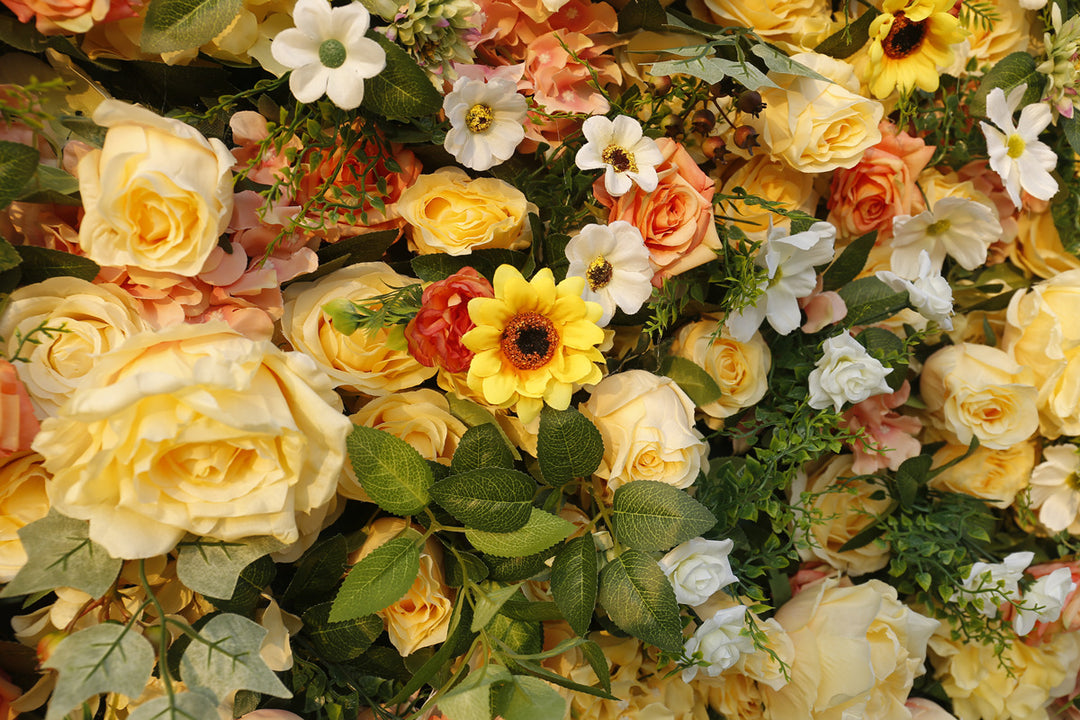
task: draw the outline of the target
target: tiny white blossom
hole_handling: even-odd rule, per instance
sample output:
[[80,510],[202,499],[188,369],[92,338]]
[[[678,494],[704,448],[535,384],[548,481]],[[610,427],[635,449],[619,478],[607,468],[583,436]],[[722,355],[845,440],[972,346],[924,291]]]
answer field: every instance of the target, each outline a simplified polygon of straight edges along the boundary
[[890,242],[891,249],[890,266],[893,272],[904,278],[913,280],[919,277],[919,257],[924,250],[929,256],[932,268],[939,271],[947,254],[966,269],[973,270],[985,264],[989,246],[1001,237],[1003,231],[995,210],[976,201],[960,197],[946,197],[938,201],[932,208],[914,216],[898,216],[893,219],[893,238]]
[[1022,606],[1018,608],[1014,620],[1014,628],[1018,636],[1027,635],[1034,627],[1037,622],[1053,622],[1060,618],[1066,599],[1077,588],[1069,568],[1063,567],[1037,579],[1024,594]]
[[952,289],[940,272],[932,267],[932,262],[927,251],[923,249],[919,255],[918,275],[914,281],[908,280],[890,271],[878,271],[875,276],[896,292],[907,292],[909,300],[917,312],[927,319],[935,322],[944,330],[952,330],[953,300]]
[[[1019,582],[1025,569],[1030,565],[1034,557],[1034,552],[1027,551],[1013,553],[1004,558],[1003,562],[994,564],[979,562],[973,564],[960,589],[960,595],[969,599],[982,599],[981,613],[991,619],[998,615],[998,605],[1006,599],[1014,601],[1020,598]],[[997,590],[993,595],[986,591]]]
[[808,379],[810,391],[809,405],[816,409],[822,409],[832,404],[838,413],[845,403],[857,403],[876,395],[893,392],[884,378],[893,371],[868,353],[864,347],[846,332],[826,340],[823,345],[823,354],[816,364]]
[[586,278],[586,284],[582,294],[585,300],[600,304],[604,312],[598,323],[602,327],[609,323],[617,307],[630,314],[637,312],[652,293],[653,268],[650,263],[650,253],[639,230],[627,221],[614,221],[608,225],[588,224],[566,244],[565,253],[570,264],[566,275]]
[[677,602],[689,605],[701,605],[716,592],[737,580],[730,567],[729,556],[733,548],[733,541],[729,539],[719,541],[703,539],[699,537],[685,542],[668,552],[658,563],[673,587]]
[[[686,655],[691,656],[700,651],[702,659],[710,664],[704,668],[707,675],[715,677],[734,665],[743,654],[753,652],[754,646],[752,639],[744,632],[746,607],[739,605],[717,611],[713,616],[704,621],[691,637],[686,640],[685,647]],[[696,676],[700,666],[695,665],[684,669],[682,673],[682,681],[689,682]]]
[[444,98],[443,107],[452,126],[445,139],[444,146],[460,163],[474,170],[484,171],[509,159],[525,135],[524,122],[527,115],[527,101],[517,90],[515,83],[505,79],[478,80],[462,76],[455,83],[452,91]]
[[1052,122],[1052,111],[1048,104],[1034,103],[1023,107],[1018,122],[1014,124],[1012,117],[1027,88],[1025,83],[1011,90],[1007,99],[1001,87],[991,90],[986,99],[986,114],[993,123],[979,122],[986,140],[990,167],[1001,176],[1006,190],[1016,207],[1021,207],[1021,190],[1040,200],[1049,200],[1057,193],[1058,185],[1050,173],[1056,167],[1057,157],[1053,150],[1038,140],[1038,135]]
[[617,116],[614,121],[602,116],[591,116],[583,123],[582,131],[588,142],[578,150],[575,159],[576,166],[583,170],[605,169],[605,188],[611,196],[616,197],[626,194],[635,183],[645,192],[652,192],[658,184],[658,176],[655,167],[663,161],[663,156],[655,141],[644,135],[640,123],[629,116]]

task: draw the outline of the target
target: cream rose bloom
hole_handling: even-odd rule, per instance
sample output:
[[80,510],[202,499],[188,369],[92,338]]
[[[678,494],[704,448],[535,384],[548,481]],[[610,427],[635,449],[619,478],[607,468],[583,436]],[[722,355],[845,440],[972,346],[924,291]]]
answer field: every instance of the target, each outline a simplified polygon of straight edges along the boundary
[[46,491],[46,485],[50,476],[44,469],[41,455],[29,452],[22,452],[0,459],[0,584],[10,582],[26,562],[27,556],[17,533],[20,529],[46,516],[50,506]]
[[776,612],[775,619],[787,631],[795,649],[790,682],[776,692],[766,687],[767,717],[771,720],[845,720],[849,718],[872,718],[876,720],[910,720],[910,714],[904,705],[915,678],[923,673],[928,639],[939,625],[938,621],[921,615],[899,601],[895,588],[875,579],[856,586],[842,586],[836,578],[827,578],[805,588]]
[[604,438],[604,456],[595,474],[604,480],[608,491],[612,492],[625,483],[640,480],[660,481],[683,489],[693,484],[700,472],[707,470],[708,446],[700,432],[694,428],[694,404],[673,380],[641,370],[633,370],[608,376],[595,386],[589,399],[579,409],[594,423]]
[[197,275],[231,218],[233,204],[232,169],[235,160],[221,140],[204,138],[197,130],[179,121],[158,116],[147,109],[112,100],[104,100],[93,113],[94,122],[108,129],[103,147],[89,152],[79,161],[77,174],[85,213],[79,229],[79,244],[87,256],[103,266],[129,265],[152,271],[166,271],[185,276]]
[[797,53],[792,58],[822,75],[829,81],[773,72],[768,75],[779,87],[760,90],[766,108],[759,118],[746,121],[757,130],[767,151],[800,173],[821,173],[840,168],[850,168],[857,164],[867,149],[877,144],[882,139],[878,125],[884,114],[883,104],[860,95],[860,85],[853,68],[844,62],[815,53]]
[[[722,194],[731,194],[735,187],[742,187],[748,194],[780,203],[787,210],[801,210],[813,215],[820,195],[814,190],[814,176],[792,170],[789,166],[765,154],[756,154],[722,182]],[[790,229],[790,218],[772,212],[764,206],[747,204],[740,201],[725,201],[725,207],[731,207],[730,211],[725,212],[742,231],[752,240],[765,242],[769,226]]]
[[90,521],[90,536],[116,558],[146,558],[170,551],[187,532],[226,540],[269,534],[287,544],[299,540],[298,515],[324,513],[334,496],[345,455],[345,438],[352,426],[342,412],[341,402],[312,361],[299,353],[283,353],[267,341],[252,341],[219,322],[141,333],[99,359],[57,417],[46,419],[33,445],[54,477],[48,489],[53,506],[64,515]]
[[827,37],[830,26],[830,5],[820,0],[690,0],[688,6],[695,17],[727,27],[750,27],[769,42],[789,43],[801,48],[812,48]]
[[[452,591],[444,582],[442,548],[434,538],[428,538],[421,552],[419,574],[411,587],[402,598],[378,613],[385,621],[390,641],[402,656],[408,656],[417,650],[443,642],[446,638],[453,607]],[[353,565],[406,529],[406,521],[399,518],[380,518],[366,528],[367,536],[361,548],[348,561]]]
[[752,406],[763,398],[768,388],[768,373],[771,366],[771,353],[760,333],[756,331],[748,342],[741,343],[731,338],[726,328],[721,332],[719,323],[711,318],[689,324],[681,328],[669,350],[670,354],[690,360],[704,369],[717,384],[722,395],[715,401],[699,408],[708,417],[706,421],[713,430],[723,426],[722,420]]
[[388,344],[388,330],[382,329],[372,335],[361,329],[347,336],[336,330],[322,308],[327,302],[342,298],[361,301],[420,281],[396,273],[385,263],[373,262],[350,265],[312,282],[291,284],[284,292],[284,310],[281,325],[283,333],[294,349],[311,357],[336,387],[363,394],[380,396],[418,385],[435,374],[438,368],[423,366],[409,354],[402,339],[400,350]]
[[530,246],[532,235],[528,214],[537,211],[537,207],[526,199],[523,193],[506,182],[493,178],[471,179],[461,168],[443,168],[433,174],[421,175],[412,186],[403,191],[396,205],[398,211],[407,223],[410,250],[419,254],[442,253],[456,256],[468,254],[477,249],[520,249]]
[[122,344],[127,338],[150,328],[140,314],[138,303],[124,290],[112,284],[95,284],[73,277],[53,277],[15,290],[6,311],[0,317],[1,354],[12,355],[18,346],[15,331],[26,334],[42,323],[54,328],[63,326],[65,332],[54,333],[51,338],[40,332],[34,337],[41,342],[36,345],[25,344],[20,354],[29,361],[15,363],[16,370],[27,389],[38,418],[55,416],[93,366],[96,357]]
[[[937,475],[928,482],[935,489],[966,494],[983,499],[996,507],[1003,508],[1010,506],[1018,493],[1028,486],[1031,474],[1036,462],[1036,446],[1034,441],[1025,441],[1000,450],[980,446],[967,458]],[[938,467],[967,453],[967,446],[947,444],[936,452],[933,457],[934,466]]]
[[992,449],[1006,449],[1031,437],[1038,427],[1037,394],[1034,375],[1002,350],[978,344],[963,343],[942,348],[926,360],[920,382],[921,395],[934,425],[942,429],[951,441],[967,446],[973,436],[978,437],[980,444]]

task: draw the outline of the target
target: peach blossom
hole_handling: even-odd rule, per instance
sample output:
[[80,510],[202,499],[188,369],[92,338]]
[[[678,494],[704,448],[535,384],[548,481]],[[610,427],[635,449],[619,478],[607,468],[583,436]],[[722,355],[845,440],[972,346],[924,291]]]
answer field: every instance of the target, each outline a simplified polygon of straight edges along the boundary
[[852,469],[855,473],[868,474],[887,467],[895,472],[903,461],[920,454],[921,444],[916,437],[923,427],[921,421],[915,417],[903,415],[895,411],[906,402],[910,394],[910,384],[905,380],[900,389],[893,393],[874,396],[855,405],[843,414],[843,421],[848,430],[854,431],[862,429],[865,437],[850,446],[855,456]]
[[84,33],[96,24],[136,16],[136,8],[140,3],[124,0],[114,3],[109,0],[1,0],[23,24],[34,20],[38,31],[46,35],[59,34]]
[[29,394],[18,376],[14,365],[0,356],[0,459],[6,458],[17,452],[28,450],[40,427],[39,422],[35,415]]

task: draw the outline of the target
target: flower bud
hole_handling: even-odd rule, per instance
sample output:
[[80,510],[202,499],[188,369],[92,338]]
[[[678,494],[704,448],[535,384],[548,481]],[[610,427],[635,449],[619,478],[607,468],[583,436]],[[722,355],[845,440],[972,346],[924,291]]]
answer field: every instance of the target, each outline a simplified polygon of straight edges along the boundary
[[665,95],[670,92],[673,84],[670,76],[658,76],[653,79],[652,86],[652,91],[654,95],[659,96]]
[[725,142],[722,138],[715,136],[709,136],[703,141],[701,146],[703,154],[710,160],[723,161],[724,157],[727,153]]

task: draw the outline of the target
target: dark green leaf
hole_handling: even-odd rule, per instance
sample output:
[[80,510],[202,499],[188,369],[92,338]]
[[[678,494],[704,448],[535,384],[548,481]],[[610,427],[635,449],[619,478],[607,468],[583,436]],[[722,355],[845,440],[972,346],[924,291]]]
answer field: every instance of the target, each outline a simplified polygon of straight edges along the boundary
[[467,471],[490,467],[513,468],[514,460],[511,450],[504,439],[504,435],[495,424],[485,423],[470,428],[464,433],[452,458],[451,465],[453,473],[462,473]]
[[348,258],[346,263],[350,265],[363,262],[372,262],[381,260],[386,251],[399,236],[398,230],[386,230],[367,233],[341,240],[337,242],[325,244],[317,251],[320,267],[326,262],[342,257]]
[[400,599],[411,588],[419,573],[420,553],[420,536],[415,531],[407,530],[404,535],[393,539],[375,549],[351,569],[334,600],[329,619],[333,622],[347,621],[380,611]]
[[717,521],[710,511],[682,490],[661,482],[641,480],[624,484],[615,491],[613,499],[612,532],[619,541],[632,548],[647,551],[665,551],[689,539],[700,536],[714,526]]
[[1080,155],[1080,120],[1075,115],[1071,118],[1059,117],[1059,124],[1075,154]]
[[0,141],[0,210],[6,208],[14,199],[18,197],[35,172],[38,165],[39,155],[38,151],[26,145],[7,141]]
[[141,48],[148,53],[164,53],[196,48],[214,39],[239,13],[243,4],[242,0],[151,0],[146,11],[140,43]]
[[618,15],[618,33],[624,33],[641,30],[661,31],[666,21],[666,14],[659,0],[630,0]]
[[928,455],[918,455],[904,461],[897,470],[895,478],[899,496],[898,500],[905,509],[911,508],[915,500],[918,489],[927,482],[932,462],[932,457]]
[[837,292],[845,302],[848,311],[843,323],[848,327],[871,324],[888,318],[908,305],[908,296],[906,292],[896,292],[883,282],[875,277],[865,277],[853,281],[840,288]]
[[568,542],[561,552],[556,556],[552,565],[550,582],[551,594],[556,604],[571,627],[579,636],[585,637],[591,623],[596,601],[598,586],[598,564],[595,543],[592,534],[586,534]]
[[473,267],[490,281],[499,265],[508,264],[521,268],[529,257],[525,254],[503,249],[485,249],[475,251],[465,256],[452,256],[440,253],[417,256],[409,262],[417,277],[426,282],[433,282],[444,279],[465,267]]
[[1017,51],[1000,60],[984,75],[977,91],[967,109],[970,116],[986,116],[986,99],[990,91],[996,88],[1001,88],[1007,97],[1012,88],[1026,83],[1027,88],[1020,104],[1021,107],[1038,102],[1045,79],[1036,69],[1037,63],[1033,56],[1025,51]]
[[819,44],[813,51],[839,59],[848,58],[864,46],[869,38],[868,32],[874,18],[880,13],[875,8],[869,7],[855,20],[831,35]]
[[332,603],[326,602],[311,607],[302,616],[304,624],[303,632],[312,642],[322,659],[331,662],[342,662],[350,660],[364,653],[383,631],[383,620],[375,614],[361,616],[347,621],[333,622],[329,619]]
[[91,282],[97,275],[100,268],[95,262],[85,257],[47,248],[22,245],[15,247],[22,259],[21,269],[24,283],[28,284],[40,282],[51,277],[62,276],[72,276]]
[[430,488],[434,481],[432,472],[422,456],[408,443],[382,430],[354,425],[354,429],[347,438],[346,444],[352,466],[361,485],[375,503],[388,512],[398,515],[411,515],[424,508],[430,500]]
[[343,575],[347,564],[348,552],[348,543],[343,535],[338,534],[319,542],[304,554],[281,600],[282,604],[289,606],[306,606],[328,597]]
[[482,560],[475,555],[461,550],[454,553],[446,553],[444,563],[447,584],[453,587],[463,587],[466,577],[473,583],[479,583],[488,577],[489,570]]
[[589,477],[599,465],[603,457],[604,447],[602,435],[592,422],[572,406],[560,412],[545,405],[541,411],[537,447],[540,469],[544,481],[554,486],[560,486],[578,477]]
[[485,467],[479,469],[453,475],[433,485],[430,490],[432,497],[444,508],[468,528],[493,533],[506,533],[520,529],[529,521],[532,509],[531,503],[536,486],[531,477],[518,471],[501,467]]
[[385,117],[405,119],[430,115],[438,111],[442,105],[442,97],[416,62],[399,46],[375,31],[369,31],[367,37],[379,43],[386,53],[386,67],[378,75],[365,81],[365,90],[362,106]]
[[79,196],[79,188],[77,179],[63,170],[42,164],[38,166],[37,170],[29,182],[23,189],[18,199],[22,202],[59,204],[66,205],[80,206],[82,202]]
[[0,236],[0,273],[5,272],[19,265],[22,261],[21,257],[13,246]]
[[607,658],[603,651],[598,644],[591,640],[586,640],[581,646],[581,650],[587,661],[590,665],[594,673],[598,678],[601,686],[606,692],[611,693],[611,681],[610,670]]
[[699,408],[716,401],[721,397],[722,391],[713,378],[701,367],[689,359],[673,355],[668,355],[662,361],[660,367],[660,373],[674,380]]
[[847,246],[822,275],[824,291],[835,291],[854,280],[863,269],[876,240],[877,234],[874,230],[854,240]]
[[467,539],[481,552],[502,557],[521,557],[541,552],[563,540],[575,531],[575,526],[568,521],[533,507],[528,522],[521,528],[512,532],[498,533],[467,529],[465,534]]
[[607,564],[600,574],[599,601],[615,624],[625,632],[667,651],[677,653],[682,651],[683,645],[679,608],[671,584],[655,560],[645,553],[635,550],[627,550]]

